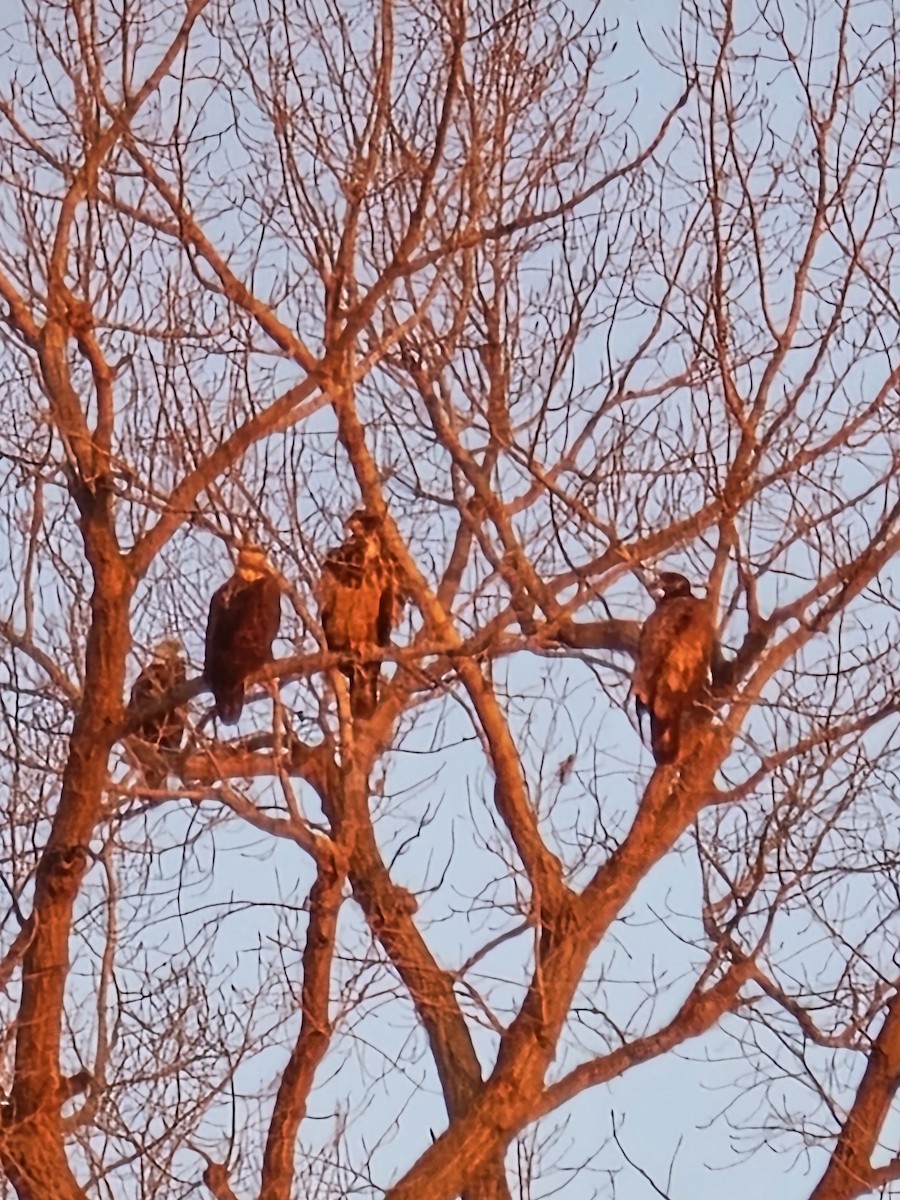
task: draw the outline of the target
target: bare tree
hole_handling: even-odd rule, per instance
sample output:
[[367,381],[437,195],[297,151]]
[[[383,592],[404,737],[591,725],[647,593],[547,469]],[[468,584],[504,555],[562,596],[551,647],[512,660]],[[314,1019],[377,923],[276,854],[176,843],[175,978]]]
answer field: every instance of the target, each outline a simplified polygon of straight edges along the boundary
[[[11,566],[0,582],[5,1012],[0,1154],[8,1195],[58,1198],[211,1196],[499,1200],[547,1195],[698,1195],[700,1147],[718,1146],[717,1165],[758,1173],[763,1144],[784,1152],[784,1195],[829,1200],[899,1192],[896,1091],[900,1082],[895,561],[900,545],[896,158],[900,37],[894,0],[686,0],[640,27],[629,5],[443,0],[431,5],[193,1],[22,0],[4,34],[0,120],[2,523]],[[654,768],[628,708],[629,681],[650,575],[664,564],[704,588],[718,619],[710,692],[685,718],[677,760]],[[376,515],[408,603],[386,649],[375,715],[352,715],[340,660],[325,645],[315,600],[321,562],[359,506]],[[256,680],[234,736],[213,720],[202,668],[207,603],[246,536],[264,543],[281,574],[285,603],[276,660]],[[687,1147],[662,1170],[656,1128],[616,1090],[654,1063],[685,1101],[672,1118]],[[193,665],[187,681],[137,710],[127,699],[157,640],[175,636]],[[148,718],[188,707],[180,749],[140,744]]]

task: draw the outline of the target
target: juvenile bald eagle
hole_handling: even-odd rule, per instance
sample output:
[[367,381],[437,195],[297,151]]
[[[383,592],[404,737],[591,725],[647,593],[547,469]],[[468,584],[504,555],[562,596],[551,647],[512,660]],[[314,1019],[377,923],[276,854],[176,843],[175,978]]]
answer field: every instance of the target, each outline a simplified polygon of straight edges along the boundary
[[[145,746],[135,746],[135,755],[142,764],[145,781],[148,787],[154,790],[162,786],[168,773],[164,768],[166,755],[178,751],[182,743],[185,727],[184,708],[173,708],[145,717],[134,729],[135,734]],[[180,643],[174,639],[165,639],[154,648],[152,661],[142,670],[131,690],[130,705],[135,711],[147,706],[184,681],[186,677],[186,666]]]
[[352,716],[369,717],[374,713],[378,700],[378,683],[381,662],[364,662],[372,648],[389,646],[396,606],[396,582],[393,562],[382,543],[380,518],[361,509],[352,514],[347,523],[349,536],[342,545],[329,552],[324,561],[319,588],[320,617],[328,649],[349,656],[341,660],[340,668],[349,680],[350,707]]
[[280,621],[280,589],[277,575],[260,546],[246,544],[240,549],[235,573],[211,598],[206,636],[204,675],[214,694],[217,715],[224,724],[236,724],[241,717],[246,680],[271,660],[273,642],[278,632]]
[[660,575],[654,594],[658,600],[655,610],[643,624],[639,638],[636,664],[632,680],[639,722],[646,711],[650,717],[651,746],[657,765],[676,760],[679,750],[683,719],[701,697],[707,685],[715,641],[711,608],[708,601],[694,596],[689,581],[680,574],[665,572]]

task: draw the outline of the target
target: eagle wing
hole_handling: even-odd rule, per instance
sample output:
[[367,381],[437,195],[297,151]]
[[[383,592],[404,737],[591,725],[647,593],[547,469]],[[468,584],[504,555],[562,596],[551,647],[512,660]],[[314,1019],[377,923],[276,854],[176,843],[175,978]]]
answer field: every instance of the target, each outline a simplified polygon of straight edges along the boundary
[[222,651],[228,639],[229,613],[229,595],[233,585],[233,579],[228,581],[215,591],[210,601],[205,641],[205,673],[210,679],[210,672],[215,670],[222,656]]
[[408,597],[404,586],[402,573],[399,564],[392,554],[383,547],[380,560],[381,572],[381,594],[376,633],[376,641],[379,646],[386,647],[391,644],[391,635]]
[[382,566],[382,577],[380,581],[380,591],[378,613],[376,623],[376,643],[383,648],[390,645],[392,632],[397,619],[398,599],[396,573],[393,564],[389,561],[385,561]]
[[211,599],[206,639],[205,675],[213,690],[220,717],[228,723],[234,723],[239,719],[243,698],[243,688],[247,678],[271,660],[273,643],[280,625],[280,590],[277,578],[269,574],[247,582],[236,575],[216,591]]
[[248,585],[248,606],[251,606],[254,614],[253,621],[255,628],[254,642],[256,651],[264,655],[262,661],[253,669],[257,670],[272,658],[272,645],[278,634],[281,618],[281,590],[277,578],[274,574],[270,574]]
[[240,671],[244,677],[259,669],[270,660],[272,645],[280,625],[280,590],[277,579],[268,575],[248,582],[234,578],[221,587],[212,597],[206,636],[206,659],[208,664],[214,662],[219,665],[229,664],[235,672]]

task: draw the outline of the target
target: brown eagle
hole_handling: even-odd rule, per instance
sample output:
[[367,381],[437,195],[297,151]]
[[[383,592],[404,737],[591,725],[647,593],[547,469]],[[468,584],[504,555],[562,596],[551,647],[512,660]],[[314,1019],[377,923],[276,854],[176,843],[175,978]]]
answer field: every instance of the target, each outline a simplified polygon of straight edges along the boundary
[[361,510],[353,513],[347,522],[349,536],[342,545],[330,551],[324,560],[318,595],[321,621],[328,650],[349,656],[340,661],[340,668],[349,680],[350,707],[352,716],[371,717],[377,705],[380,662],[364,662],[371,648],[388,646],[395,617],[396,595],[396,576],[393,562],[382,542],[380,519],[374,514]]
[[[135,736],[147,745],[135,747],[135,754],[142,765],[145,782],[149,788],[156,789],[162,786],[168,773],[164,765],[167,754],[180,750],[185,728],[185,716],[183,708],[173,708],[144,718],[134,729]],[[141,672],[131,689],[130,708],[138,710],[149,705],[186,680],[186,665],[180,643],[175,639],[165,639],[154,648],[152,660]]]
[[272,644],[279,630],[281,602],[279,581],[276,573],[259,546],[247,543],[240,548],[235,574],[212,595],[206,634],[204,675],[213,692],[217,716],[225,724],[236,724],[242,713],[246,680],[272,659]]
[[661,574],[652,593],[658,601],[655,610],[643,624],[639,637],[636,663],[632,682],[639,723],[646,711],[650,717],[651,746],[657,765],[676,760],[679,750],[683,718],[700,698],[708,682],[715,641],[711,608],[708,601],[694,596],[689,581],[680,574],[666,572]]

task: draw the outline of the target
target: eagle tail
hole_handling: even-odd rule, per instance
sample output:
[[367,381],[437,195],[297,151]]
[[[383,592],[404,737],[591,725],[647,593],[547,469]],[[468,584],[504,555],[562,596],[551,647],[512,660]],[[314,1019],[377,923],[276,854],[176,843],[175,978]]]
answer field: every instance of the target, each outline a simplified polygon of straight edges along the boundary
[[215,695],[216,714],[223,724],[237,724],[242,713],[244,698],[244,683],[241,681],[225,690],[220,690]]
[[349,694],[351,715],[355,717],[368,718],[374,714],[378,700],[378,683],[380,671],[380,663],[373,663],[365,665],[354,665],[351,671],[349,679]]
[[680,721],[678,717],[671,721],[663,720],[651,711],[650,716],[651,746],[655,761],[659,765],[665,765],[671,763],[677,758],[680,742]]

